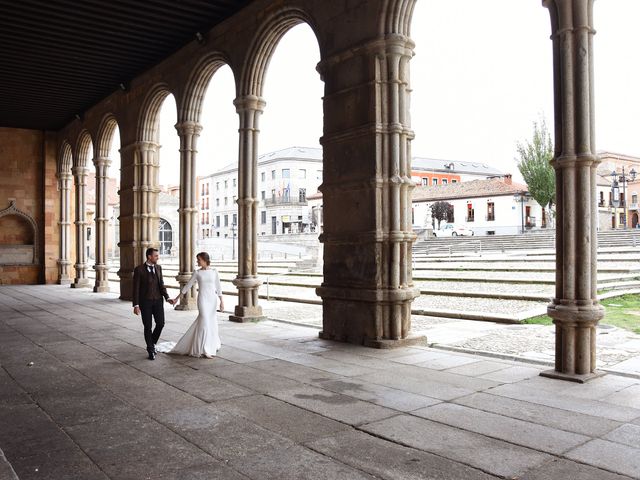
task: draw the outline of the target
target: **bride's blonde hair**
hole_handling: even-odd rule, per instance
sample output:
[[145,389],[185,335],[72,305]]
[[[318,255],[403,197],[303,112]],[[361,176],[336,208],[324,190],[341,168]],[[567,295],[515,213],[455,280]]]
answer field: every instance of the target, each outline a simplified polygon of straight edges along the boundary
[[210,264],[210,257],[208,253],[206,252],[201,252],[197,254],[196,257],[199,258],[204,261],[207,265],[208,267]]

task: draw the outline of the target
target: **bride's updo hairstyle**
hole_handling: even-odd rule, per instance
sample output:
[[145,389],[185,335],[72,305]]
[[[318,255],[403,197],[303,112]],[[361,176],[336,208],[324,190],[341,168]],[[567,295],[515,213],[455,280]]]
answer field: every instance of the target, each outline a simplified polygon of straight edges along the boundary
[[197,257],[204,261],[207,265],[208,266],[210,266],[210,257],[208,253],[206,252],[201,252],[196,255],[196,257]]

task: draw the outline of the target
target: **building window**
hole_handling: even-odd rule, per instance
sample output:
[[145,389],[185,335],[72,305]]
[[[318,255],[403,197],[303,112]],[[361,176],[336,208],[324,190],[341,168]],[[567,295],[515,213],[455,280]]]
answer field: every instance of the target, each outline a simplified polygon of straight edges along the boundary
[[299,202],[301,202],[301,203],[306,201],[306,189],[304,188],[300,188],[299,191]]
[[638,198],[637,194],[633,194],[632,197],[632,202],[633,204],[637,204],[638,202]]
[[263,183],[266,179],[266,174],[267,173],[263,172],[261,174],[261,180]]
[[457,183],[459,182],[455,179],[452,179],[451,182],[453,184]]
[[228,204],[228,197],[225,197],[224,200],[224,205],[227,206]]
[[228,187],[228,180],[225,180],[224,183],[224,188],[227,189]]
[[220,216],[216,216],[216,227],[219,228],[220,226]]
[[263,200],[264,201],[266,197],[266,193],[265,191],[261,191],[261,200]]
[[266,224],[267,220],[266,211],[262,211],[261,214],[261,224]]
[[232,183],[233,187],[236,187],[237,183],[236,182],[236,178],[233,178]]
[[495,207],[494,202],[488,202],[487,205],[487,221],[494,221],[495,219]]
[[600,191],[599,194],[599,199],[598,206],[603,207],[604,207],[605,202],[604,199],[604,192]]
[[220,200],[218,197],[216,200],[216,206],[219,207],[220,205]]
[[220,183],[218,182],[216,182],[216,190],[219,191],[220,187]]
[[205,224],[205,213],[202,213],[201,216],[201,224]]
[[428,177],[423,177],[422,180],[422,185],[424,186],[428,186],[429,182],[429,181]]
[[433,178],[432,181],[432,185],[436,186],[437,184],[438,186],[438,180],[437,178]]
[[446,179],[442,179],[442,185],[446,185],[448,184],[448,180]]
[[237,198],[234,194],[233,199],[233,204],[236,204],[237,200]]
[[275,202],[276,196],[276,190],[274,189],[273,188],[271,192],[272,200],[273,201]]
[[275,180],[276,178],[276,170],[272,170],[271,175],[272,180]]
[[172,243],[172,230],[171,226],[167,220],[160,218],[159,227],[159,238],[160,242],[159,249],[159,255],[168,255],[171,253]]
[[204,184],[206,185],[206,192],[208,196],[210,192],[210,184],[208,183]]
[[209,197],[206,197],[206,209],[209,209]]
[[468,202],[467,207],[467,216],[466,221],[469,222],[474,222],[474,209],[472,204]]
[[201,200],[201,209],[204,210],[205,208],[205,200],[203,197]]
[[237,225],[237,214],[233,214],[232,221],[232,225]]
[[299,172],[299,178],[302,179],[306,179],[306,169],[300,169]]
[[283,169],[282,172],[282,178],[286,178],[289,179],[290,177],[290,169]]
[[224,215],[224,226],[227,227],[229,226],[228,220],[228,215]]
[[206,188],[206,184],[202,184],[201,187],[201,196],[204,196],[205,194]]

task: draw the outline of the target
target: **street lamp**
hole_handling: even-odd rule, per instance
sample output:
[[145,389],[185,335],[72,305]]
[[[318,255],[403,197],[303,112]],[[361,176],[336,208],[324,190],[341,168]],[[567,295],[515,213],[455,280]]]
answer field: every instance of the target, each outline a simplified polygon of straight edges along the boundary
[[236,229],[237,225],[235,219],[232,223],[231,229],[232,231],[232,260],[235,260],[235,237]]
[[[627,183],[635,181],[637,174],[636,170],[633,168],[629,171],[629,175],[627,177],[625,170],[625,166],[622,167],[622,174],[619,176],[615,169],[611,172],[612,182],[612,199],[616,210],[620,202],[623,208],[623,223],[624,229],[627,229],[627,196],[626,191]],[[620,183],[622,184],[624,200],[621,202],[619,188]]]
[[523,235],[525,231],[524,212],[524,203],[528,201],[531,197],[531,195],[527,192],[519,192],[515,194],[514,195],[514,199],[515,201],[520,203],[521,205],[521,232]]

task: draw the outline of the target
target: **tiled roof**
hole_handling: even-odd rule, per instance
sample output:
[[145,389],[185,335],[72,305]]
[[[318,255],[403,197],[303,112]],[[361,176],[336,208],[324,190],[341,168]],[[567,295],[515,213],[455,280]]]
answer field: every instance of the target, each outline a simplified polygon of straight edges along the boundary
[[481,162],[457,161],[418,157],[414,157],[412,161],[412,171],[430,171],[445,172],[455,174],[471,174],[491,176],[499,176],[505,174],[499,170]]
[[415,202],[484,197],[489,196],[505,196],[528,191],[528,186],[516,183],[508,183],[500,179],[489,179],[483,180],[479,180],[434,186],[419,186],[414,189],[412,200]]

